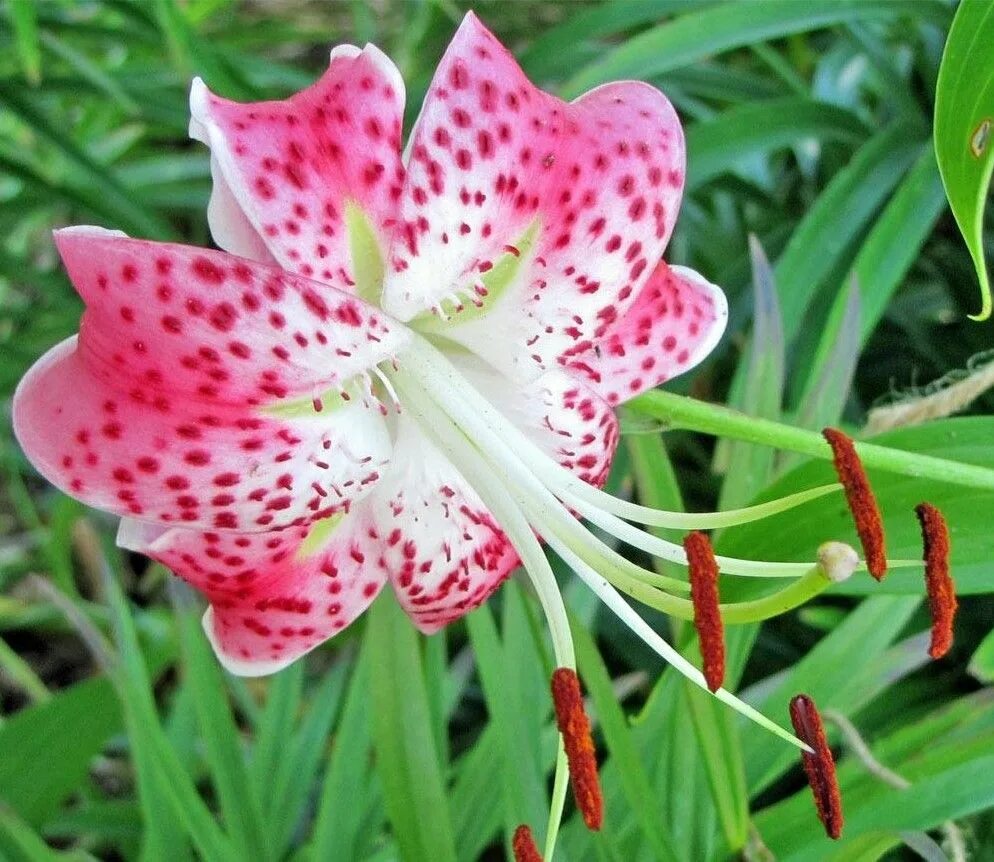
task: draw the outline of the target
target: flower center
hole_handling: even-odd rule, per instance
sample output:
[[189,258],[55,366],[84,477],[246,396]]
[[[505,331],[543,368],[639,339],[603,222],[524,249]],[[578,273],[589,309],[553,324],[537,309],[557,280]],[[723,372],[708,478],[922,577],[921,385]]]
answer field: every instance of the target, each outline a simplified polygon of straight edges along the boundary
[[[412,344],[385,373],[394,386],[401,403],[474,488],[516,548],[549,621],[558,666],[573,667],[573,650],[559,588],[536,534],[652,649],[700,687],[709,688],[705,676],[636,614],[621,593],[682,620],[694,620],[695,608],[687,581],[661,575],[637,565],[585,528],[575,513],[618,540],[660,558],[686,567],[688,560],[684,546],[664,540],[633,525],[627,520],[676,529],[707,529],[743,523],[784,511],[820,496],[840,490],[839,484],[827,485],[756,506],[723,513],[687,514],[650,509],[616,498],[582,481],[542,452],[528,436],[506,419],[459,371],[440,350],[423,337],[415,336]],[[713,560],[723,574],[789,579],[787,585],[758,600],[718,606],[722,621],[735,623],[758,622],[796,607],[851,574],[858,567],[855,552],[841,553],[834,542],[810,563],[765,562],[717,556]],[[803,749],[805,744],[721,687],[714,694],[741,713]]]

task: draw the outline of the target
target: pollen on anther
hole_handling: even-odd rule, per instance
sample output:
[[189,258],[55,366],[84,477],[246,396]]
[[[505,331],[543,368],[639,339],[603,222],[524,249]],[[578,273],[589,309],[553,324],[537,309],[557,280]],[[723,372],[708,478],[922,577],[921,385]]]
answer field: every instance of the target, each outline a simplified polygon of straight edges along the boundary
[[515,831],[512,842],[512,849],[514,857],[514,862],[543,862],[542,857],[536,845],[530,829],[527,825],[519,825]]
[[922,502],[915,508],[921,527],[925,568],[925,581],[932,623],[929,655],[936,660],[947,654],[953,643],[953,624],[958,605],[955,593],[955,587],[949,569],[950,544],[948,527],[942,513],[930,503]]
[[597,769],[596,757],[588,719],[585,712],[579,680],[575,671],[561,666],[553,672],[551,683],[551,688],[558,728],[561,733],[569,767],[571,783],[576,804],[588,828],[592,830],[600,829],[603,819],[603,799]]
[[863,550],[869,572],[879,582],[886,573],[887,567],[885,543],[882,520],[877,502],[852,440],[842,432],[833,428],[825,428],[822,433],[832,450],[835,469],[846,495],[847,500]]
[[804,769],[813,794],[818,815],[828,836],[833,839],[839,839],[843,826],[843,818],[841,798],[837,780],[834,758],[828,744],[820,715],[812,699],[807,695],[799,694],[790,701],[789,709],[791,721],[797,736],[814,751],[802,753]]
[[683,543],[688,561],[692,601],[694,608],[694,623],[698,636],[703,662],[704,676],[710,691],[715,692],[722,686],[725,673],[725,651],[723,625],[720,613],[718,585],[719,568],[708,537],[703,532],[693,532],[685,536]]

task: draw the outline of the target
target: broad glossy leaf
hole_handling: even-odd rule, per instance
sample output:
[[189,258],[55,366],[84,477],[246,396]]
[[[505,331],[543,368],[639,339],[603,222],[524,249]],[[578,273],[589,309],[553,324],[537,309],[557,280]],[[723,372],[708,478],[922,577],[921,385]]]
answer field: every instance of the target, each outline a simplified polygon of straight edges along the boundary
[[991,47],[994,42],[994,4],[981,0],[959,4],[945,47],[937,85],[934,125],[934,138],[936,155],[951,208],[973,258],[981,289],[981,308],[975,319],[986,320],[992,310],[991,288],[983,248],[983,216],[994,165],[994,57]]

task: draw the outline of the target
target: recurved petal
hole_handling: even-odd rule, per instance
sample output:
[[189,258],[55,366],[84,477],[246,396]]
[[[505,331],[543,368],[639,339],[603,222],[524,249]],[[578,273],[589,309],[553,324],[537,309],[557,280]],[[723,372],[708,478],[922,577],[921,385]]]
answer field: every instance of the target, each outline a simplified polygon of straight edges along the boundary
[[[244,224],[250,225],[273,258],[286,269],[348,290],[356,285],[358,274],[351,254],[347,218],[348,207],[357,207],[380,239],[391,222],[404,175],[400,157],[400,139],[405,95],[403,82],[394,64],[375,46],[340,45],[332,51],[328,69],[314,85],[282,101],[241,104],[216,96],[197,78],[191,92],[191,136],[210,146],[216,170],[215,198],[223,199],[211,205],[211,226],[216,242],[232,251],[244,251]],[[231,197],[238,203],[244,222],[228,206]]]
[[463,374],[507,420],[526,434],[544,453],[588,483],[600,487],[606,481],[619,439],[619,423],[611,406],[592,388],[575,376],[560,370],[549,370],[529,383],[521,385],[474,358],[460,356],[452,358]]
[[262,265],[215,252],[132,240],[91,227],[61,232],[56,238],[73,282],[87,304],[80,336],[54,348],[27,373],[14,396],[14,430],[30,459],[56,486],[96,507],[149,520],[214,529],[263,530],[309,520],[344,507],[370,489],[390,456],[390,439],[376,403],[364,398],[365,372],[407,341],[406,330],[354,297]]
[[600,338],[582,340],[560,356],[560,364],[575,377],[583,380],[611,405],[617,405],[694,367],[710,354],[724,333],[728,315],[727,302],[722,290],[691,269],[667,265],[661,262],[624,316],[615,321]]
[[179,524],[206,529],[256,531],[305,522],[343,509],[367,492],[379,477],[391,454],[390,437],[378,409],[357,404],[285,418],[231,403],[197,400],[180,390],[157,385],[134,392],[135,380],[123,368],[118,377],[96,371],[74,337],[49,351],[21,381],[14,398],[14,431],[28,458],[47,479],[67,493],[96,508],[164,524]]
[[166,530],[127,519],[122,522],[118,544],[156,559],[204,593],[211,605],[204,618],[204,628],[221,662],[230,672],[244,676],[257,676],[276,672],[345,628],[368,607],[386,580],[381,570],[367,564],[371,554],[367,520],[360,506],[354,513],[326,519],[309,526],[268,533],[215,533],[173,528]]
[[[434,78],[412,138],[398,230],[392,243],[383,307],[405,320],[436,304],[453,317],[446,332],[500,366],[529,364],[531,376],[554,364],[562,352],[580,341],[601,336],[628,309],[648,278],[670,235],[682,192],[684,172],[684,142],[679,122],[666,97],[648,85],[630,81],[600,87],[568,105],[531,85],[507,50],[469,13],[454,38]],[[500,296],[478,290],[480,281],[510,256],[523,258],[513,278],[501,286]],[[454,296],[461,297],[469,322],[463,325]],[[480,301],[489,310],[484,316],[474,311]]]
[[498,587],[519,562],[515,550],[485,505],[451,462],[423,434],[411,419],[400,417],[394,457],[385,476],[362,505],[367,510],[377,535],[380,550],[370,564],[390,579],[400,603],[419,629],[430,634],[480,605]]
[[153,394],[156,389],[181,391],[199,400],[266,405],[313,398],[348,385],[357,376],[396,354],[409,340],[408,331],[374,307],[349,294],[269,266],[216,251],[128,238],[121,234],[91,227],[75,227],[56,232],[56,244],[74,286],[87,305],[79,340],[95,373]]

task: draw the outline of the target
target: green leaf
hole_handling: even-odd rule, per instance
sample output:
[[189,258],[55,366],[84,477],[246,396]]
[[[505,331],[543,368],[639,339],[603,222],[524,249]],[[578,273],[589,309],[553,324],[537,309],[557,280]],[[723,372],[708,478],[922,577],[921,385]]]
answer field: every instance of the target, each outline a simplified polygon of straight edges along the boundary
[[239,734],[226,693],[224,681],[216,658],[207,643],[200,620],[200,615],[194,608],[180,607],[178,611],[184,662],[185,681],[190,686],[213,783],[217,793],[226,826],[242,857],[261,860],[273,858],[264,830],[261,806],[251,783],[241,747]]
[[367,637],[372,639],[371,656],[371,684],[373,696],[372,722],[376,749],[376,765],[382,784],[386,809],[403,857],[414,862],[455,862],[455,853],[444,783],[433,738],[428,702],[417,634],[393,597],[384,593],[368,611]]
[[56,862],[64,858],[49,847],[39,835],[12,810],[7,808],[5,803],[0,803],[0,858],[7,862]]
[[327,770],[325,774],[313,833],[310,857],[315,862],[337,858],[348,859],[361,859],[362,832],[366,813],[364,803],[369,795],[370,776],[369,761],[372,744],[370,713],[371,709],[370,666],[373,647],[372,639],[367,637],[355,665],[346,695],[341,718],[337,726]]
[[26,79],[33,85],[37,86],[41,80],[41,54],[37,18],[37,9],[35,0],[6,0],[14,30],[16,47]]
[[841,314],[830,316],[819,339],[818,354],[819,359],[812,368],[808,386],[801,398],[795,416],[796,423],[804,428],[819,429],[838,423],[848,398],[860,351],[860,285],[854,275],[837,297],[842,309]]
[[271,793],[273,777],[278,771],[286,753],[286,745],[292,734],[292,729],[298,717],[302,692],[304,672],[304,662],[295,662],[269,678],[266,693],[266,702],[256,734],[256,739],[252,754],[250,774],[258,795],[267,813],[276,802]]
[[121,713],[108,679],[93,679],[78,684],[56,695],[48,702],[23,709],[6,721],[0,729],[0,750],[5,754],[0,760],[0,798],[30,824],[39,825],[45,822],[85,778],[92,759],[98,754],[109,737],[121,728]]
[[843,260],[850,244],[861,236],[870,220],[922,150],[915,124],[898,122],[876,134],[852,158],[848,165],[834,176],[797,226],[783,254],[777,262],[775,271],[787,343],[792,343],[804,321],[805,312],[826,279]]
[[582,626],[573,625],[572,630],[577,653],[579,669],[588,692],[593,701],[597,721],[618,774],[630,810],[634,813],[646,840],[653,850],[653,858],[662,862],[669,860],[677,862],[680,858],[669,836],[663,831],[656,807],[648,803],[654,795],[623,711],[617,700],[610,677],[593,639]]
[[342,706],[342,696],[347,676],[349,660],[345,656],[328,670],[310,700],[300,725],[287,747],[271,786],[274,803],[271,807],[269,820],[278,859],[288,848],[309,804],[314,780],[327,747],[330,732]]
[[[804,391],[799,400],[800,425],[813,428],[836,421],[828,409],[815,411],[815,401],[825,396],[820,389],[829,372],[828,367],[834,363],[835,401],[838,408],[844,358],[840,342],[848,343],[855,336],[854,359],[879,323],[891,299],[920,252],[945,204],[941,183],[931,152],[926,151],[921,155],[881,214],[874,222],[854,261],[852,271],[859,294],[859,313],[855,321],[849,307],[851,290],[840,290],[833,303],[816,348]],[[849,331],[855,322],[859,325],[855,333]],[[815,420],[816,414],[824,418],[820,425]]]
[[969,673],[982,683],[989,685],[994,683],[994,630],[991,630],[984,638],[974,652],[969,664]]
[[992,303],[990,283],[983,248],[983,217],[988,190],[994,170],[994,61],[991,50],[994,39],[994,5],[978,0],[968,0],[959,4],[944,50],[937,84],[934,123],[934,139],[936,156],[949,203],[973,259],[981,289],[981,310],[973,319],[985,320],[991,315]]
[[[754,301],[753,328],[744,362],[745,370],[744,384],[733,405],[752,416],[773,420],[780,419],[785,373],[785,349],[783,327],[776,284],[764,251],[755,237],[751,236],[749,242],[753,268]],[[740,441],[721,440],[716,455],[720,472],[725,475],[719,500],[719,509],[729,509],[743,506],[769,481],[775,454],[771,449]]]
[[687,167],[686,190],[691,192],[716,177],[734,168],[751,157],[795,145],[806,140],[858,142],[868,136],[865,124],[851,111],[804,97],[792,97],[737,105],[710,119],[694,123],[688,127],[686,135]]
[[[898,833],[933,829],[948,820],[958,819],[994,805],[994,757],[989,753],[994,742],[989,691],[963,698],[910,725],[902,726],[872,746],[874,757],[909,781],[911,786],[899,791],[867,773],[865,767],[846,756],[839,765],[838,775],[846,812],[846,822],[842,841],[835,846],[840,850],[872,833]],[[806,788],[783,802],[765,809],[757,818],[757,825],[781,862],[805,862],[825,841],[811,808],[810,793]]]
[[537,81],[575,68],[575,53],[579,43],[588,39],[615,35],[642,24],[651,22],[677,11],[686,12],[693,5],[707,5],[701,0],[612,0],[589,8],[573,7],[566,19],[556,26],[537,34],[518,56],[518,60],[531,79]]
[[490,608],[485,605],[466,616],[466,623],[475,656],[491,722],[497,727],[501,745],[501,765],[493,780],[502,784],[505,833],[507,850],[515,828],[522,823],[540,824],[545,818],[549,807],[544,784],[544,771],[537,759],[536,747],[528,737],[529,727],[521,693],[511,691],[511,685],[519,680],[509,666]]
[[[190,776],[169,744],[158,718],[155,701],[130,607],[106,558],[103,554],[100,560],[102,585],[109,606],[119,659],[111,671],[124,716],[138,774],[140,793],[147,829],[146,838],[151,854],[168,854],[179,840],[170,827],[174,818],[207,862],[229,862],[236,857],[231,843],[217,825],[213,816],[201,798]],[[171,812],[172,817],[164,818],[163,812]]]
[[942,23],[948,17],[948,10],[939,2],[907,0],[838,0],[826,4],[798,3],[793,0],[754,0],[748,3],[724,3],[680,16],[629,39],[577,73],[563,86],[564,96],[573,97],[598,84],[624,78],[645,79],[694,62],[704,57],[746,45],[855,20],[885,19],[909,15]]
[[[932,477],[886,473],[870,468],[869,475],[884,517],[888,556],[894,558],[921,559],[921,535],[912,508],[926,499],[944,511],[950,525],[952,544],[952,571],[960,594],[994,592],[990,574],[990,561],[994,556],[994,539],[989,529],[989,516],[994,507],[994,489],[963,490]],[[723,551],[731,555],[744,555],[756,559],[811,559],[816,547],[830,538],[859,545],[848,509],[842,496],[828,495],[787,513],[726,531],[723,535]],[[994,417],[967,417],[942,420],[880,434],[872,440],[887,447],[994,467],[994,450],[989,443],[994,435]],[[921,595],[925,591],[921,567],[892,569],[880,584],[862,573],[832,588],[833,593],[855,595],[903,594]],[[772,497],[834,480],[834,471],[825,463],[808,463],[787,474],[762,495]]]

